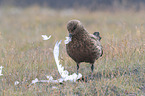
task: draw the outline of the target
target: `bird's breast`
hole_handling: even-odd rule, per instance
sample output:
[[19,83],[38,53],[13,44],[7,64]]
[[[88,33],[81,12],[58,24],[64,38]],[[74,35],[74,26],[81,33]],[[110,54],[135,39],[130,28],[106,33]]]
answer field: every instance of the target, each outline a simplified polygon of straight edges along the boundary
[[66,49],[68,54],[74,61],[79,62],[88,62],[93,63],[95,60],[97,56],[98,51],[96,47],[96,45],[94,45],[94,42],[89,40],[79,41],[81,40],[73,40],[68,44],[66,45]]

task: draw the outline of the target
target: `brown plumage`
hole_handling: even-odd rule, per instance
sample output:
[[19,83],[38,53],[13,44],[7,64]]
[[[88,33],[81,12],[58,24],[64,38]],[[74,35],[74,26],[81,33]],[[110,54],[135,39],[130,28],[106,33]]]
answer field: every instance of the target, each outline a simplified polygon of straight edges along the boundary
[[83,26],[79,20],[72,20],[68,22],[67,28],[69,32],[69,36],[71,39],[71,41],[66,45],[66,49],[68,54],[77,64],[77,73],[78,75],[79,64],[82,62],[87,62],[91,64],[92,64],[91,69],[92,69],[92,73],[91,78],[93,74],[94,64],[95,60],[96,60],[100,57],[102,56],[103,52],[102,47],[100,43],[101,37],[99,36],[99,32],[95,32],[94,35],[87,32],[87,31]]

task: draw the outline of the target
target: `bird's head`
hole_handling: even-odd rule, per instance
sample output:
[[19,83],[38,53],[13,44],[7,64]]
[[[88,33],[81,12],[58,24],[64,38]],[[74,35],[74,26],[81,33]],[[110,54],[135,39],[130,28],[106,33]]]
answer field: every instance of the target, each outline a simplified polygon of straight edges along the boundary
[[67,26],[68,32],[69,30],[69,35],[70,37],[78,33],[78,32],[82,32],[80,31],[84,29],[84,28],[80,21],[78,20],[72,20],[68,22]]

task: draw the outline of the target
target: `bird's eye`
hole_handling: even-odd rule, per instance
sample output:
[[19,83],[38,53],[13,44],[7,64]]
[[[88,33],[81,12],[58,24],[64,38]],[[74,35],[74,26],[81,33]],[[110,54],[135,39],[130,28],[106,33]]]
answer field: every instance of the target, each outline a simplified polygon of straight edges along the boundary
[[72,30],[73,32],[77,27],[77,25],[75,25]]

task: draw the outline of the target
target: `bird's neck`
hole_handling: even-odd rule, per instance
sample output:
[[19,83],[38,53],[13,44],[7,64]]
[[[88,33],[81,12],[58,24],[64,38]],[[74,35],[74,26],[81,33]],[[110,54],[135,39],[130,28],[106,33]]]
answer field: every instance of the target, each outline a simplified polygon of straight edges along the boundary
[[78,40],[84,40],[88,37],[89,33],[85,30],[82,30],[80,31],[71,38],[73,39],[74,38]]

